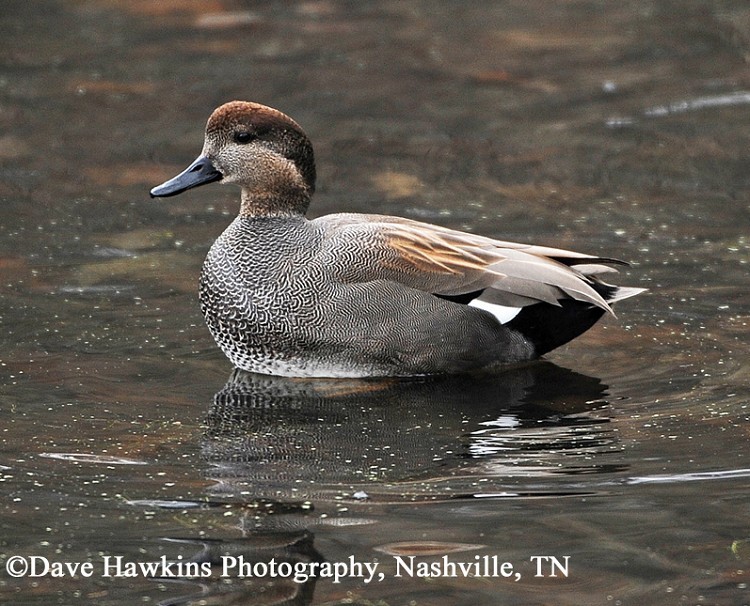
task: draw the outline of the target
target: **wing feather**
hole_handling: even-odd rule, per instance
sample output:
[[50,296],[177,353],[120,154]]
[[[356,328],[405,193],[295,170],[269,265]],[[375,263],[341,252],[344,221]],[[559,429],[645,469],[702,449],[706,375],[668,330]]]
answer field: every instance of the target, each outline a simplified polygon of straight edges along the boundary
[[[542,301],[558,305],[560,299],[570,298],[587,302],[611,312],[610,306],[593,287],[590,276],[608,270],[601,264],[622,262],[560,249],[501,241],[402,218],[376,215],[337,214],[319,218],[312,222],[324,233],[323,255],[327,266],[337,272],[340,279],[352,281],[389,280],[430,293],[453,296],[492,288],[492,297],[500,304],[522,306]],[[348,257],[345,264],[340,257],[344,254]]]

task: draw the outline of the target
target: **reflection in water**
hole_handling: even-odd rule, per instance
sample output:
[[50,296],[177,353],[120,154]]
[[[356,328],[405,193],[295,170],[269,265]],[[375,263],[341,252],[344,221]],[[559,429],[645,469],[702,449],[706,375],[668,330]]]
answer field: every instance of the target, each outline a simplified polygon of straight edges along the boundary
[[213,494],[231,494],[239,491],[260,498],[301,500],[335,496],[375,498],[379,494],[435,497],[434,490],[439,483],[441,497],[469,493],[478,479],[489,475],[497,481],[568,470],[579,474],[581,456],[616,449],[616,440],[602,412],[606,387],[598,380],[543,362],[508,370],[500,375],[427,378],[420,380],[308,380],[261,376],[235,371],[223,389],[217,393],[206,420],[204,455],[212,466],[210,475],[216,482]]
[[[211,539],[170,539],[175,542],[196,546],[200,551],[184,564],[184,568],[188,568],[188,563],[198,566],[207,566],[212,575],[201,583],[201,593],[182,596],[160,602],[160,606],[184,606],[190,604],[233,604],[291,606],[301,606],[312,603],[317,576],[305,574],[311,569],[311,563],[322,563],[323,559],[313,546],[313,535],[305,531],[278,531],[271,533],[254,533],[251,537],[227,541]],[[242,578],[241,582],[234,582],[237,576]]]
[[[248,563],[288,562],[292,564],[326,561],[313,546],[315,524],[326,523],[307,514],[312,509],[348,500],[356,513],[356,504],[486,496],[550,496],[552,492],[529,489],[502,491],[508,483],[554,473],[582,473],[579,459],[617,447],[614,434],[607,429],[609,419],[604,414],[606,387],[600,381],[542,361],[493,376],[472,376],[395,380],[346,380],[292,379],[233,372],[225,386],[215,396],[205,421],[203,450],[214,485],[210,488],[211,502],[202,506],[238,507],[249,512],[238,529],[241,539],[171,539],[201,550],[188,561],[209,564],[215,573],[208,579],[199,579],[201,595],[174,599],[163,604],[224,603],[228,600],[250,604],[307,604],[312,602],[315,579],[299,584],[284,578],[262,578],[263,593],[257,578],[222,577],[216,571],[227,558],[242,558]],[[329,523],[348,524],[369,522],[355,513],[348,518],[333,517]]]

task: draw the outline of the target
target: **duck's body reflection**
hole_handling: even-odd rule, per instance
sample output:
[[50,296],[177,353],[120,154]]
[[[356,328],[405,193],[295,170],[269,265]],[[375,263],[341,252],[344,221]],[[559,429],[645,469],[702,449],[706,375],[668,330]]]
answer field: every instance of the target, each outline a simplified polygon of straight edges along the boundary
[[[278,378],[235,371],[214,399],[207,416],[203,447],[210,484],[206,506],[223,513],[228,506],[248,511],[241,524],[232,528],[232,536],[179,539],[182,544],[197,549],[192,561],[219,566],[228,557],[263,563],[273,560],[299,566],[327,560],[315,547],[315,534],[322,526],[377,522],[380,504],[491,496],[535,498],[582,493],[569,474],[595,473],[617,441],[608,427],[606,388],[600,381],[541,361],[492,376],[466,376],[416,380],[334,380]],[[263,591],[259,591],[259,579],[222,579],[222,583],[202,582],[201,594],[172,599],[162,604],[223,603],[304,605],[312,603],[317,580],[313,577],[300,584],[285,578],[262,579]],[[407,542],[401,545],[418,555],[425,545]],[[372,558],[373,544],[357,555],[362,559]],[[448,552],[458,546],[448,543],[440,546]],[[347,503],[348,513],[341,515],[341,502]],[[552,482],[552,473],[564,482]],[[549,476],[540,485],[540,475]]]
[[505,477],[539,473],[550,466],[559,471],[560,461],[549,462],[550,451],[569,458],[584,449],[611,448],[612,435],[606,428],[607,418],[601,409],[606,406],[606,387],[598,380],[543,362],[511,369],[499,375],[446,377],[417,380],[334,380],[278,378],[235,371],[223,389],[217,393],[206,420],[204,453],[211,466],[210,475],[217,483],[213,494],[233,493],[240,487],[257,498],[306,499],[384,495],[429,496],[438,483],[441,497],[467,493],[478,477],[489,475],[500,481]]

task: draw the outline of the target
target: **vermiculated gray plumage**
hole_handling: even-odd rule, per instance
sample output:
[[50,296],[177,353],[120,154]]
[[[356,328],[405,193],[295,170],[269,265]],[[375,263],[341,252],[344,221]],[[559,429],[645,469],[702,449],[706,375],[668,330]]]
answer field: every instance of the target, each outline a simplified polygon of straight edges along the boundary
[[[336,262],[322,224],[296,219],[238,217],[212,246],[203,269],[200,292],[201,305],[208,326],[221,348],[237,367],[270,374],[305,376],[376,376],[455,372],[485,366],[502,355],[506,363],[530,359],[534,350],[519,335],[506,330],[483,311],[450,302],[423,291],[380,278],[340,274],[340,264]],[[353,264],[357,261],[356,247],[349,257]]]

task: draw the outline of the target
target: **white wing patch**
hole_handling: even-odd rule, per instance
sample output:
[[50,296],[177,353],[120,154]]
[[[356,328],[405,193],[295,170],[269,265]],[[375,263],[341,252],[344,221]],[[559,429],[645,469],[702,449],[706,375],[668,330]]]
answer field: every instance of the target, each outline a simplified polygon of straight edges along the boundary
[[501,324],[505,324],[511,321],[521,311],[522,307],[512,307],[489,303],[485,301],[477,299],[473,299],[468,305],[485,310],[492,314]]

